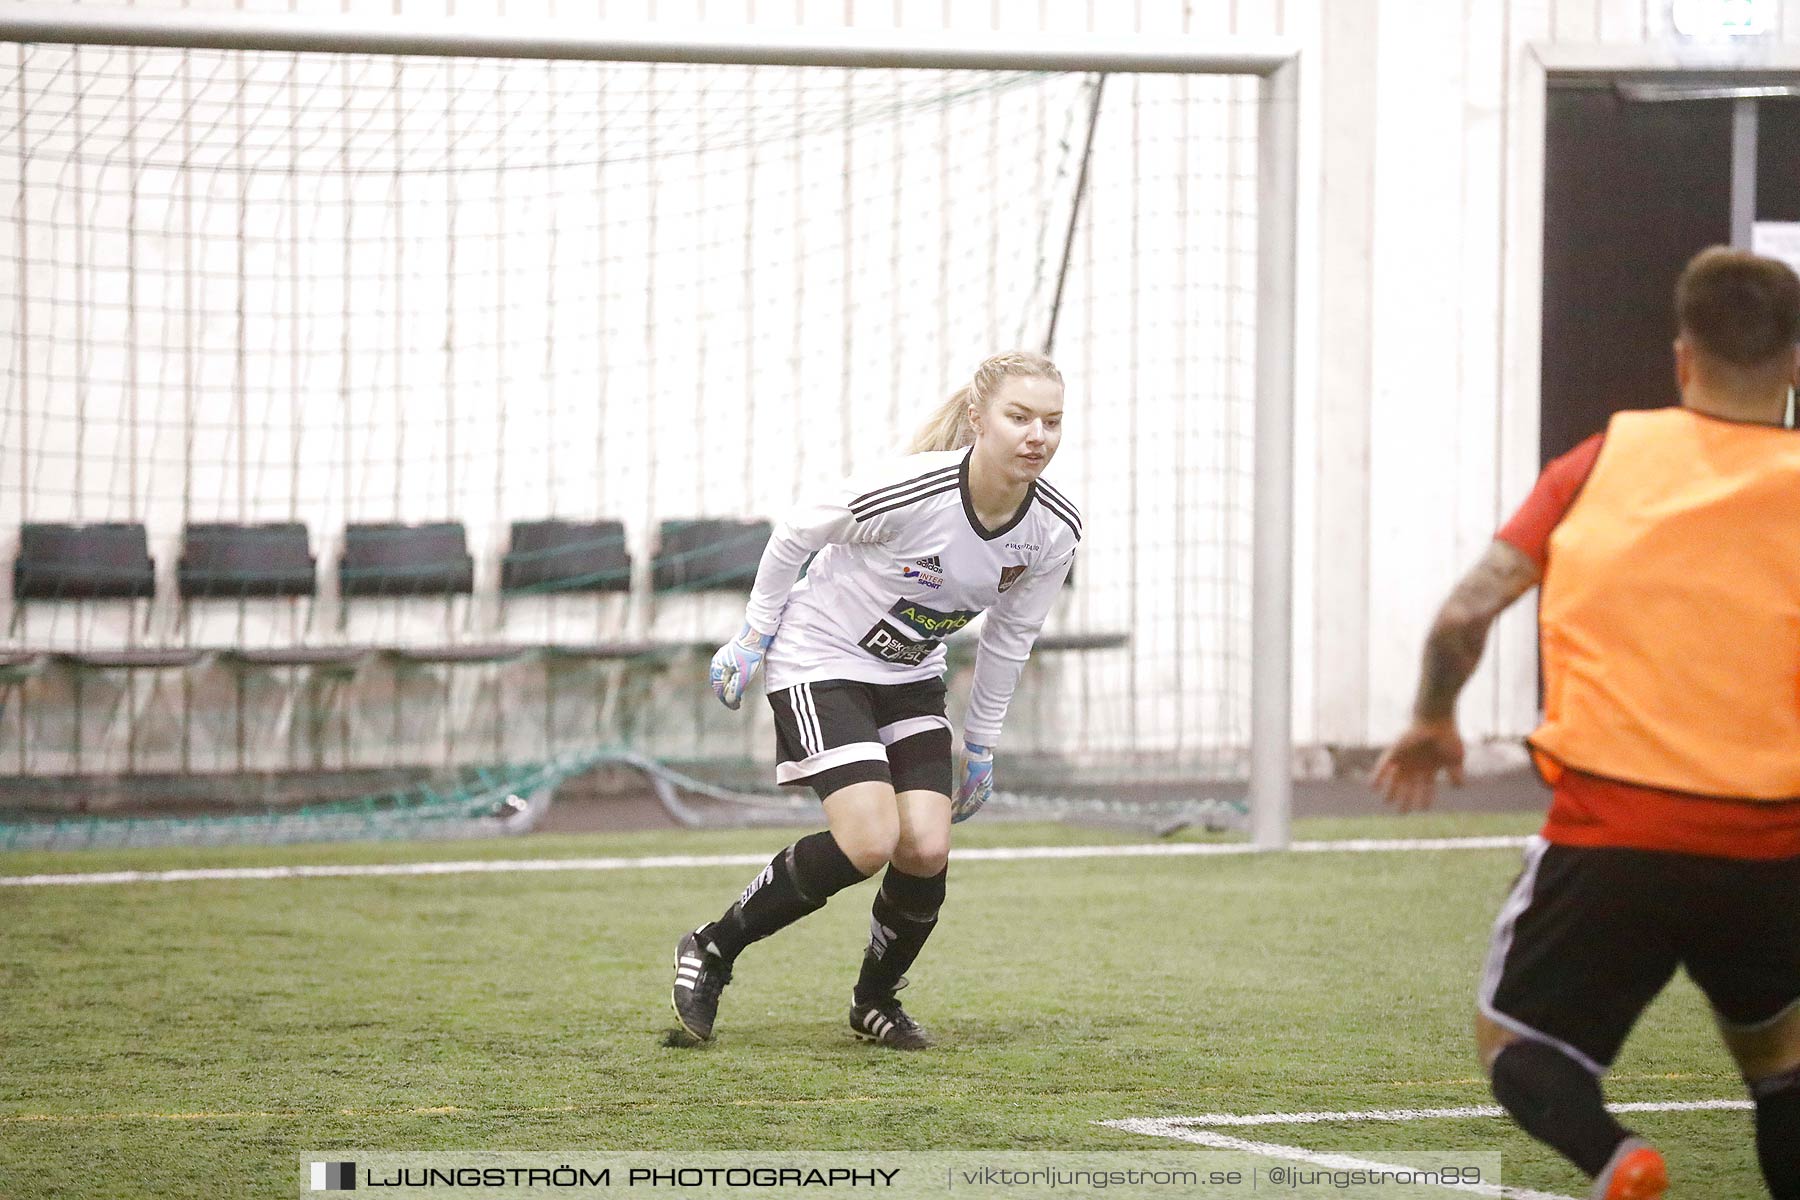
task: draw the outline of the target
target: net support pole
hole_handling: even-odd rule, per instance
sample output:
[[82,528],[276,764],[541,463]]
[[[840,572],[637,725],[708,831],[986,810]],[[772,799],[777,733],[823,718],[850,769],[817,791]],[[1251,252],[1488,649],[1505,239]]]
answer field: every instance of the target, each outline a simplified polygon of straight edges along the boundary
[[1254,465],[1250,804],[1251,839],[1258,849],[1285,849],[1291,840],[1292,777],[1293,535],[1297,182],[1299,62],[1297,56],[1262,77],[1258,110],[1258,251]]
[[1055,340],[1068,272],[1072,257],[1081,212],[1086,196],[1093,148],[1106,76],[1100,73],[1094,81],[1088,122],[1072,205],[1046,333],[1043,344],[1043,353],[1046,357],[1053,356]]

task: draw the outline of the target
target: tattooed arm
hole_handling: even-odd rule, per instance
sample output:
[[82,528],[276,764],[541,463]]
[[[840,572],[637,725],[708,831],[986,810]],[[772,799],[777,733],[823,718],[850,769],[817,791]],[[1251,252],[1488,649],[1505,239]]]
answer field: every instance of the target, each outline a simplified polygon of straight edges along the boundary
[[1482,558],[1457,585],[1439,611],[1426,642],[1423,667],[1413,715],[1416,722],[1453,720],[1456,698],[1479,663],[1491,625],[1500,613],[1539,582],[1539,570],[1529,557],[1505,541],[1493,541]]
[[1377,763],[1372,782],[1385,801],[1402,812],[1429,807],[1433,798],[1438,769],[1446,770],[1453,783],[1462,783],[1463,746],[1455,721],[1456,698],[1478,666],[1492,622],[1511,604],[1540,581],[1540,570],[1530,557],[1506,541],[1495,540],[1475,567],[1460,581],[1440,609],[1426,642],[1422,672],[1411,725]]

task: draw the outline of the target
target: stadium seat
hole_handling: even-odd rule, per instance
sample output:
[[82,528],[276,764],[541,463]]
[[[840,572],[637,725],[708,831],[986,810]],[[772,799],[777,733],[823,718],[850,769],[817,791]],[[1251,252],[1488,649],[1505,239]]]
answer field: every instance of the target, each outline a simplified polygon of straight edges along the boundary
[[[193,523],[184,530],[182,554],[177,567],[178,592],[186,603],[231,600],[311,600],[317,593],[316,560],[311,552],[307,527],[299,522],[255,524]],[[214,655],[220,665],[236,670],[271,667],[307,667],[325,671],[351,672],[372,653],[366,648],[234,644]]]
[[511,548],[502,560],[501,586],[503,593],[599,592],[629,592],[631,585],[632,558],[626,547],[624,525],[616,520],[584,522],[549,519],[514,522],[511,527]]
[[[309,601],[317,592],[316,561],[310,550],[307,527],[299,522],[258,524],[194,523],[184,529],[181,556],[177,565],[177,589],[187,607],[214,601]],[[238,623],[227,636],[233,644],[215,656],[219,664],[235,670],[253,666],[312,666],[316,663],[295,656],[296,648],[269,649],[257,646],[260,662],[249,659],[245,642],[261,641]],[[222,639],[202,628],[190,634],[204,643]],[[184,624],[196,609],[184,607]],[[241,615],[242,604],[233,607]]]
[[149,554],[146,527],[140,523],[69,524],[27,523],[21,529],[20,549],[14,564],[14,599],[19,601],[43,600],[151,599],[155,591],[154,568]]
[[[139,646],[140,623],[151,611],[157,587],[145,524],[117,522],[86,524],[29,523],[22,526],[19,552],[14,564],[14,621],[21,622],[27,605],[42,604],[54,630],[63,621],[73,621],[68,632],[49,636],[28,630],[27,636],[44,639],[45,649],[22,649],[11,653],[1,684],[34,688],[32,678],[47,669],[74,677],[74,694],[87,696],[93,731],[102,732],[102,743],[120,728],[135,729],[147,714],[171,712],[173,702],[162,694],[162,671],[191,669],[205,657],[200,651],[183,647]],[[58,642],[69,649],[49,649]],[[132,680],[142,671],[148,678]]]
[[659,526],[657,544],[652,566],[653,590],[659,593],[722,591],[749,593],[753,585],[762,554],[773,532],[771,523],[765,520],[689,519],[663,521]]
[[[474,568],[462,522],[443,522],[418,525],[390,524],[352,524],[346,528],[344,551],[339,567],[340,593],[345,599],[376,597],[396,598],[468,596],[474,591]],[[405,667],[492,663],[520,658],[531,652],[531,647],[500,642],[460,643],[446,639],[440,643],[396,646],[384,652]]]
[[[648,661],[657,658],[660,648],[644,640],[593,638],[594,631],[617,627],[621,604],[631,591],[633,563],[622,522],[615,520],[577,521],[544,519],[514,522],[511,527],[510,549],[501,562],[501,596],[508,606],[509,623],[516,619],[515,608],[533,599],[548,601],[560,596],[582,595],[614,606],[580,609],[581,616],[560,625],[545,622],[544,651],[551,664],[602,661]],[[536,617],[545,620],[541,606]]]
[[178,591],[183,598],[310,597],[316,593],[315,560],[310,551],[306,526],[299,523],[244,525],[203,523],[190,525],[185,529],[182,554],[177,569]]
[[[86,524],[26,523],[21,530],[20,550],[14,564],[15,624],[26,601],[76,602],[153,600],[155,593],[155,570],[149,554],[146,526],[141,523],[106,523]],[[33,666],[28,650],[12,678],[23,678],[48,664],[99,670],[122,670],[182,668],[194,665],[203,655],[186,649],[139,648],[130,645],[98,649],[83,648],[51,654]]]
[[338,569],[340,593],[343,597],[399,597],[467,595],[473,591],[473,560],[467,549],[465,529],[461,522],[441,522],[417,525],[390,523],[351,524],[346,528],[343,556]]

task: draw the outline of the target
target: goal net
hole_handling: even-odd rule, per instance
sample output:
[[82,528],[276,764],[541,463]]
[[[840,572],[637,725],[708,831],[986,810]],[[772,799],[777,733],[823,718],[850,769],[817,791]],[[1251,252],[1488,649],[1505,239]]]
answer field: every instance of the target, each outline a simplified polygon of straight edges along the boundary
[[[8,331],[0,406],[0,552],[23,560],[44,528],[140,527],[154,584],[128,598],[18,586],[6,595],[0,770],[17,796],[45,777],[206,782],[282,779],[282,796],[305,795],[297,781],[412,770],[437,781],[400,809],[463,820],[530,781],[592,766],[610,748],[718,777],[767,773],[767,712],[725,713],[705,692],[703,647],[734,632],[746,590],[727,570],[663,570],[670,521],[775,519],[801,495],[903,445],[928,410],[998,349],[1049,349],[1068,381],[1067,434],[1049,477],[1084,510],[1085,534],[1074,577],[1021,684],[1003,744],[1012,784],[1149,800],[1247,776],[1251,759],[1253,563],[1259,353],[1270,354],[1267,233],[1258,217],[1270,165],[1255,76],[1102,62],[1017,70],[728,60],[715,45],[694,62],[531,56],[439,36],[430,55],[294,23],[271,49],[224,17],[192,45],[129,45],[142,31],[0,42],[0,321]],[[182,572],[194,528],[303,525],[311,586],[193,593]],[[460,581],[361,586],[355,529],[446,526]],[[508,583],[522,525],[549,521],[617,541],[613,567],[534,586]],[[370,651],[314,664],[293,650]]]

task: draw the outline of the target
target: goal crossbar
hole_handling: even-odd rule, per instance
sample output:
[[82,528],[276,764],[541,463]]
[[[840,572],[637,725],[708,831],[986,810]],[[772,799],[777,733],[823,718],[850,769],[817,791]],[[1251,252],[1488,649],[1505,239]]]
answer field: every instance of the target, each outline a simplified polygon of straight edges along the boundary
[[818,34],[802,30],[712,29],[675,38],[646,31],[583,36],[562,23],[509,20],[330,17],[187,11],[95,10],[9,5],[0,9],[0,41],[203,49],[710,64],[715,65],[1226,74],[1268,76],[1296,58],[1291,44],[1273,40],[1230,38],[1227,50],[1200,39],[999,34],[922,36],[844,30]]

